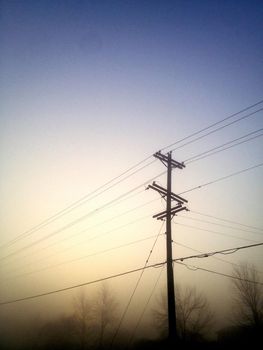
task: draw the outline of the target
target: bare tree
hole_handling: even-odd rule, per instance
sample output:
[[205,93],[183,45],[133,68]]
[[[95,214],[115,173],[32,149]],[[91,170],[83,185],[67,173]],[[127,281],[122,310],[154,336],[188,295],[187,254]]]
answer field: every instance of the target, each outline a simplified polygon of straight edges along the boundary
[[167,305],[166,292],[163,290],[159,296],[157,300],[157,306],[156,308],[152,310],[153,320],[154,325],[155,327],[163,338],[166,338],[168,334],[168,324]]
[[74,318],[76,326],[75,329],[76,329],[77,337],[78,338],[80,343],[81,349],[86,349],[90,333],[91,333],[92,321],[93,318],[92,305],[91,301],[87,298],[83,290],[82,290],[78,296],[74,298],[73,302],[74,310]]
[[[212,322],[213,316],[210,310],[207,300],[204,295],[198,293],[194,287],[188,287],[183,290],[179,287],[177,287],[176,292],[177,330],[180,337],[186,340],[195,337],[203,336]],[[166,293],[163,292],[158,302],[158,309],[153,310],[154,322],[157,327],[161,332],[161,336],[167,336],[168,332],[167,300]]]
[[109,332],[113,324],[116,315],[118,304],[113,294],[106,284],[102,284],[101,288],[93,299],[88,299],[83,291],[73,300],[74,311],[74,315],[77,333],[77,337],[80,343],[81,349],[86,349],[89,345],[102,347],[105,341],[106,336],[106,332]]
[[99,291],[96,299],[95,299],[93,311],[95,322],[96,320],[99,331],[99,346],[102,346],[104,339],[106,330],[110,329],[113,325],[118,307],[118,304],[114,296],[110,290],[107,284],[103,283]]
[[234,298],[234,303],[235,307],[234,318],[235,322],[239,325],[256,327],[263,326],[263,288],[259,281],[259,277],[254,265],[243,264],[238,267],[234,268],[233,275],[235,277],[232,281],[234,288],[235,293]]
[[184,339],[191,335],[203,335],[209,326],[211,325],[213,316],[207,301],[206,297],[202,294],[197,292],[197,290],[193,287],[188,287],[182,292],[181,288],[177,288],[177,311],[178,327],[179,333]]

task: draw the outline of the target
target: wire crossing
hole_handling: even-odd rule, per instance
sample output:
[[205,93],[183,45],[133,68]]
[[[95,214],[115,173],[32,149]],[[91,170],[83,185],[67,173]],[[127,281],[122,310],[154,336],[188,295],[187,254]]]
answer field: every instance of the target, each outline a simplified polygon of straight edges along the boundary
[[261,246],[263,245],[263,243],[259,243],[250,245],[236,247],[234,248],[230,248],[222,250],[210,252],[208,253],[202,253],[197,255],[193,255],[185,257],[174,259],[172,260],[175,262],[179,261],[183,262],[182,261],[194,258],[205,258],[216,255],[217,254],[223,254],[225,255],[232,254],[240,250],[254,247]]
[[[145,269],[143,269],[139,277],[131,294],[128,302],[121,317],[118,325],[111,342],[111,347],[113,346],[115,339],[116,339],[119,332],[122,324],[129,308],[131,304],[133,298],[135,294],[141,280],[143,276]],[[150,251],[146,260],[144,267],[146,267],[152,254],[154,248],[160,235],[161,235],[161,231],[163,227],[163,222]]]
[[[150,181],[154,180],[159,177],[165,174],[167,172],[164,171],[149,180],[138,186],[137,186],[124,194],[119,196],[101,207],[96,209],[68,224],[54,232],[36,241],[9,254],[5,256],[0,258],[0,261],[2,261],[24,251],[24,250],[32,247],[48,238],[53,236],[63,231],[68,228],[73,226],[77,223],[80,222],[93,213],[93,214],[105,207],[107,204],[109,205],[122,198],[141,187],[146,185]],[[202,184],[189,189],[184,191],[178,194],[180,195],[194,191],[210,185],[227,179],[255,169],[259,167],[263,166],[263,163],[260,163],[253,166],[249,167],[219,178]],[[248,240],[251,241],[253,240]]]
[[[110,275],[102,278],[90,281],[75,285],[42,293],[37,294],[20,298],[14,299],[7,301],[0,302],[0,306],[14,303],[33,299],[70,290],[89,285],[94,284],[108,280],[141,271],[146,269],[155,268],[161,267],[167,263],[165,262],[156,263],[138,268],[119,273],[119,274]],[[263,242],[253,245],[241,246],[227,249],[232,251],[237,250],[246,249],[258,246],[262,246]],[[184,264],[179,260],[189,258],[191,257],[183,257],[181,258],[173,259],[173,262],[179,262],[180,264]],[[217,273],[231,278],[241,279],[233,276],[221,273]],[[263,283],[250,281],[252,283],[259,283],[263,285]],[[223,251],[217,251],[216,254],[226,251]],[[215,252],[205,254],[215,254]],[[211,272],[209,269],[205,271]],[[202,268],[196,267],[200,269]]]
[[[140,166],[150,159],[151,159],[152,155],[150,155],[145,158],[134,165],[130,167],[121,173],[89,193],[83,196],[63,209],[52,215],[31,228],[25,231],[20,234],[15,238],[3,244],[0,248],[8,247],[16,243],[22,239],[27,237],[31,235],[35,232],[41,229],[75,209],[82,205],[88,201],[93,199],[117,185],[123,181],[149,166],[157,160],[154,160],[143,166]],[[168,149],[175,145],[180,143],[200,134],[205,131],[211,129],[216,126],[221,124],[226,121],[231,119],[263,103],[263,100],[260,101],[248,106],[233,114],[192,133],[189,135],[172,143],[169,145],[162,148],[161,151]],[[196,141],[231,125],[256,114],[263,110],[263,107],[234,121],[212,131],[195,139],[190,141],[187,143],[180,146],[180,148],[188,144]],[[129,173],[136,168],[135,171],[130,174]],[[174,148],[173,150],[178,149]],[[137,169],[139,166],[141,167]]]
[[239,278],[237,276],[233,276],[225,273],[223,273],[216,271],[199,267],[191,265],[190,265],[180,262],[177,261],[176,263],[180,265],[182,265],[191,270],[191,271],[195,271],[200,270],[206,272],[207,272],[221,276],[229,278],[243,281],[248,282],[252,284],[254,284],[263,285],[263,283],[259,281],[257,281]]

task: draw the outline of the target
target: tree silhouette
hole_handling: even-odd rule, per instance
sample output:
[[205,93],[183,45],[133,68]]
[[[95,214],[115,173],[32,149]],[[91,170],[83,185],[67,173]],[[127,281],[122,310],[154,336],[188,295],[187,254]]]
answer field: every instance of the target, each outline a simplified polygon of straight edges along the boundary
[[87,347],[88,341],[90,338],[92,332],[91,331],[93,318],[92,305],[91,301],[86,296],[84,291],[82,290],[78,296],[74,298],[73,303],[74,309],[74,313],[75,327],[77,338],[79,341],[81,349],[86,349]]
[[236,324],[243,326],[250,326],[258,328],[263,326],[263,288],[259,281],[259,277],[254,265],[243,264],[238,267],[234,268],[233,272],[233,276],[236,277],[232,281],[234,288],[234,320]]
[[103,344],[106,330],[110,329],[112,326],[116,317],[116,313],[118,308],[118,304],[115,298],[109,288],[107,284],[103,283],[94,302],[93,311],[94,319],[97,324],[99,331],[98,333],[99,337],[99,346],[101,347]]
[[81,292],[73,301],[74,311],[75,327],[77,336],[81,349],[86,349],[90,346],[101,348],[106,340],[106,332],[109,332],[113,325],[117,310],[118,304],[112,292],[111,292],[107,284],[102,284],[102,285],[95,297],[91,299],[86,296],[83,290]]
[[[186,287],[183,291],[181,287],[176,287],[176,302],[177,332],[181,339],[186,340],[199,338],[204,336],[206,331],[212,322],[213,316],[210,310],[206,297],[200,293],[193,287]],[[157,308],[153,310],[154,323],[157,328],[163,337],[167,337],[168,331],[167,299],[165,292],[162,293],[159,299]]]

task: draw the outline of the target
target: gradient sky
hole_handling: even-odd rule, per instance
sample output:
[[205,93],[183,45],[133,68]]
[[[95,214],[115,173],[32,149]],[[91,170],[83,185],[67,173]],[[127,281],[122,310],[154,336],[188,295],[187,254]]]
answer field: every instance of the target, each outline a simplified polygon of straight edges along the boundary
[[[1,107],[0,124],[1,146],[0,152],[1,168],[0,182],[1,204],[1,244],[7,242],[103,184],[123,171],[160,149],[262,99],[263,83],[263,23],[263,1],[43,1],[9,1],[1,0],[0,44],[1,48],[1,76],[0,89]],[[156,234],[161,226],[150,217],[164,207],[157,194],[149,191],[110,209],[25,251],[4,264],[1,272],[3,279],[26,272],[66,260]],[[1,301],[79,283],[143,265],[153,242],[153,238],[138,245],[73,264],[5,282],[1,291]],[[188,194],[189,209],[262,228],[262,167],[249,172]],[[174,172],[174,191],[179,193],[190,188],[262,162],[262,140],[259,138],[191,165],[184,170]],[[244,232],[178,218],[177,222],[241,237],[237,239],[175,225],[175,240],[201,251],[224,249],[261,241],[260,233]],[[84,206],[8,249],[2,250],[1,257],[48,234],[160,173],[165,168],[157,162]],[[262,111],[249,118],[173,153],[173,157],[180,161],[263,127]],[[223,303],[227,295],[219,292],[220,288],[227,293],[229,281],[199,272],[191,272],[180,266],[176,268],[178,282],[195,284],[201,291],[208,291],[213,302]],[[88,234],[99,234],[149,214],[148,218],[99,240],[71,247],[86,238],[81,235],[63,243],[59,240],[151,200],[156,199],[155,203],[88,232]],[[262,248],[254,248],[227,258],[232,262],[247,261],[262,269]],[[231,266],[214,260],[205,262],[199,260],[192,262],[222,272],[231,273]],[[161,239],[152,261],[164,261],[164,239]],[[128,278],[119,290],[132,288],[133,278]],[[194,253],[178,247],[175,256],[188,255]],[[146,285],[153,283],[158,271],[154,271],[148,275]],[[198,219],[206,219],[191,212],[183,215]],[[40,250],[52,242],[58,244],[54,247]],[[158,182],[165,186],[165,177],[160,177]],[[42,263],[36,263],[36,256],[43,259]],[[50,302],[62,300],[55,296]],[[119,287],[112,282],[113,289]]]

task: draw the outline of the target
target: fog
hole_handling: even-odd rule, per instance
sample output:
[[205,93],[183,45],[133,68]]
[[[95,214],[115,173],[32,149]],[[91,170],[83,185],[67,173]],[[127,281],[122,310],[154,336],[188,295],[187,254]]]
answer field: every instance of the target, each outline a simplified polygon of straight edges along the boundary
[[[155,348],[161,340],[166,338],[167,324],[167,315],[165,273],[165,269],[161,267],[151,272],[145,271],[146,276],[139,288],[135,287],[139,276],[129,276],[117,277],[114,281],[100,282],[95,285],[80,287],[76,289],[25,301],[21,301],[1,306],[1,349],[58,349],[62,348],[73,349],[139,347],[142,341]],[[183,344],[201,344],[205,342],[210,346],[224,346],[228,340],[221,339],[220,333],[230,335],[229,341],[239,344],[240,338],[236,338],[233,329],[244,329],[244,325],[236,314],[236,302],[240,297],[231,280],[222,287],[222,283],[217,285],[212,278],[206,280],[206,284],[201,288],[197,288],[193,279],[191,284],[176,284],[176,304],[178,328],[178,334]],[[262,315],[262,285],[258,284],[258,273],[250,265],[247,270],[250,278],[250,288],[254,287],[259,291],[256,295],[259,315]],[[262,327],[262,319],[260,318],[258,327]],[[181,278],[179,272],[175,269],[178,275],[177,280]],[[257,340],[260,334],[253,333]],[[249,341],[254,340],[247,334]],[[186,317],[184,322],[181,317]]]
[[[262,294],[263,238],[262,201],[263,137],[262,58],[263,7],[260,1],[220,1],[142,0],[138,1],[42,0],[2,0],[0,24],[1,77],[0,88],[1,109],[0,122],[0,196],[0,345],[4,350],[45,349],[151,348],[156,349],[171,346],[167,331],[166,284],[166,223],[156,219],[155,215],[166,210],[168,197],[148,187],[153,182],[167,190],[167,164],[156,157],[158,150],[165,156],[168,151],[181,166],[173,168],[170,191],[187,199],[187,211],[180,212],[171,219],[171,230],[178,325],[169,333],[178,335],[176,341],[181,345],[223,347],[230,343],[251,345],[262,329],[260,303]],[[257,302],[253,313],[234,281],[243,281]],[[248,263],[250,273],[241,267]]]

